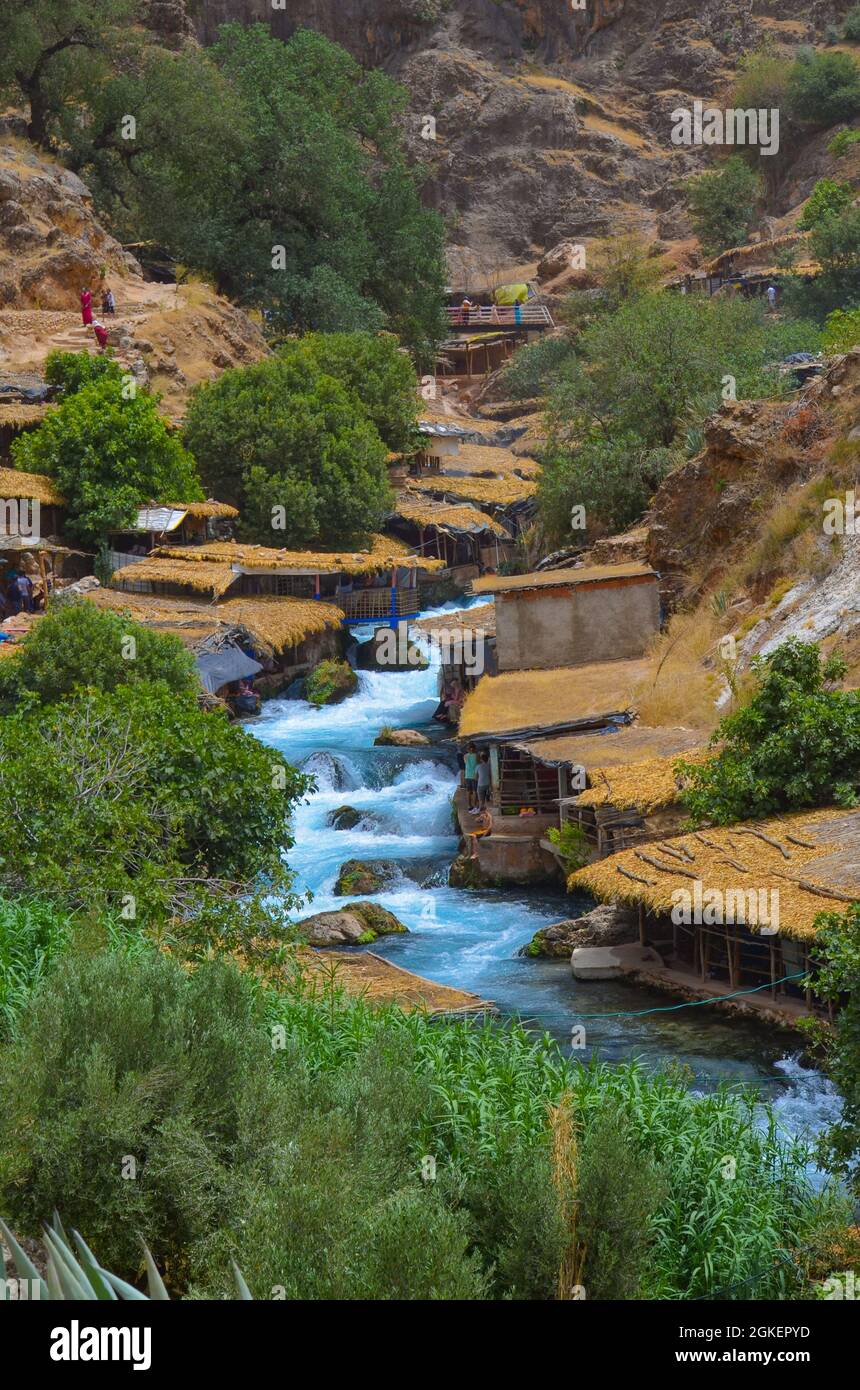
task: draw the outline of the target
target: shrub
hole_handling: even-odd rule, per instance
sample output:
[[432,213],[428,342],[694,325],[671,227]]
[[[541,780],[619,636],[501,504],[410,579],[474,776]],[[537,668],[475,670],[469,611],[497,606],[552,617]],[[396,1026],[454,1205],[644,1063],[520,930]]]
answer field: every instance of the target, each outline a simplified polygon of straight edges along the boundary
[[55,958],[67,944],[71,931],[71,919],[68,914],[56,909],[52,904],[32,898],[10,898],[3,896],[0,900],[0,1043],[13,1031],[16,1016]]
[[860,306],[849,310],[835,309],[827,317],[822,337],[823,350],[827,353],[844,353],[860,343]]
[[356,673],[347,662],[330,659],[321,662],[311,671],[306,680],[306,697],[309,702],[319,707],[331,703],[336,703],[354,693],[359,682]]
[[855,196],[854,190],[850,182],[840,182],[825,178],[817,181],[812,193],[804,206],[798,226],[805,230],[813,229],[832,217],[837,216],[851,204]]
[[860,5],[855,5],[848,13],[843,21],[842,32],[843,37],[848,40],[854,42],[860,42]]
[[788,112],[797,121],[827,128],[841,121],[847,121],[860,110],[860,71],[852,55],[842,51],[824,52],[807,49],[800,52],[791,71],[786,98]]
[[160,681],[174,694],[195,695],[200,687],[192,655],[175,635],[158,633],[112,611],[99,609],[82,599],[54,606],[31,631],[20,649],[0,667],[0,708],[28,697],[44,704],[54,703],[81,687],[109,693],[121,684]]
[[568,876],[584,865],[588,859],[588,847],[587,838],[582,828],[570,821],[566,821],[561,828],[549,828],[548,838],[558,849],[563,861],[564,871]]
[[83,387],[106,379],[117,382],[122,380],[122,369],[109,353],[93,355],[84,350],[78,352],[53,350],[45,358],[44,374],[46,382],[55,388],[60,399],[73,395]]
[[828,142],[827,152],[838,158],[844,157],[850,148],[860,140],[860,131],[846,128],[841,130]]
[[759,687],[748,705],[720,722],[711,742],[721,744],[721,751],[703,765],[680,764],[690,784],[682,795],[696,822],[708,820],[717,824],[767,817],[783,811],[831,804],[856,805],[860,768],[860,695],[827,688],[830,682],[840,679],[846,666],[837,656],[822,661],[817,646],[791,638],[767,657],[754,660],[752,669],[760,677]]

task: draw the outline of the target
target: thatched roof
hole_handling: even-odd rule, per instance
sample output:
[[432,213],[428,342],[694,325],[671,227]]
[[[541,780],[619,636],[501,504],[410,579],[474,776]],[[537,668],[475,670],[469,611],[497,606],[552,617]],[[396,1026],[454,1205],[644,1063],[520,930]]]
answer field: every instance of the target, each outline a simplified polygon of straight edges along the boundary
[[277,654],[322,631],[339,628],[344,615],[335,605],[319,601],[284,597],[234,598],[219,604],[196,604],[186,600],[150,594],[123,593],[113,589],[97,588],[83,596],[98,607],[127,613],[134,621],[159,630],[175,632],[189,647],[224,628],[243,628],[253,642]]
[[403,494],[398,498],[395,511],[392,515],[422,527],[435,527],[448,531],[473,534],[486,530],[501,538],[510,539],[509,531],[499,522],[478,508],[468,504],[453,504],[434,502],[415,495]]
[[16,469],[0,468],[0,497],[7,499],[33,499],[46,506],[65,506],[65,500],[56,488],[52,480],[45,475],[31,473]]
[[651,759],[674,758],[702,745],[702,733],[682,727],[653,727],[633,724],[602,733],[580,733],[523,741],[518,746],[539,760],[552,765],[571,765],[607,769]]
[[583,566],[566,569],[556,569],[509,576],[494,575],[475,580],[472,587],[475,593],[498,593],[556,587],[577,587],[590,585],[643,580],[656,580],[657,576],[649,566],[639,563],[626,563],[617,565]]
[[454,610],[442,613],[435,617],[427,617],[413,621],[409,619],[409,629],[415,628],[429,634],[444,632],[450,636],[463,635],[481,631],[486,636],[494,636],[496,629],[496,621],[495,606],[490,603],[475,606],[467,610]]
[[111,585],[121,590],[133,590],[141,584],[168,585],[184,588],[196,593],[208,594],[215,598],[224,594],[236,580],[237,576],[230,564],[202,561],[194,565],[189,564],[180,559],[167,558],[176,547],[159,550],[145,559],[125,566],[114,572],[111,578]]
[[19,402],[0,403],[0,428],[7,427],[22,429],[34,427],[42,422],[50,406],[40,403],[30,404]]
[[[573,800],[578,807],[595,807],[607,805],[622,810],[631,809],[645,815],[676,804],[686,783],[674,770],[679,759],[678,753],[615,766],[589,767],[587,775],[589,787]],[[709,754],[700,749],[693,749],[684,754],[685,760],[695,763],[702,763]]]
[[332,629],[340,629],[344,616],[343,611],[335,605],[311,599],[306,599],[262,596],[258,598],[239,597],[227,600],[217,606],[216,611],[223,621],[243,627],[255,638],[260,639],[277,654],[311,636]]
[[158,558],[169,558],[178,563],[189,562],[193,565],[214,564],[233,566],[236,573],[271,572],[306,575],[321,574],[338,574],[359,575],[380,573],[395,567],[433,570],[443,567],[443,561],[427,559],[410,551],[405,544],[388,536],[374,535],[368,548],[356,551],[344,549],[329,551],[297,551],[229,541],[211,542],[196,546],[179,546],[159,547],[152,554]]
[[188,516],[197,519],[220,518],[230,519],[237,518],[240,514],[238,509],[231,505],[210,498],[205,501],[200,501],[164,504],[172,509],[185,511]]
[[503,477],[516,476],[537,478],[541,470],[540,465],[535,459],[516,455],[509,449],[502,447],[465,443],[461,443],[457,454],[451,457],[443,467],[446,474],[466,474],[472,476],[486,475]]
[[472,477],[457,477],[447,473],[439,473],[424,477],[408,478],[407,489],[423,493],[444,495],[481,504],[493,503],[501,507],[526,500],[536,493],[537,485],[534,481],[518,478],[512,475],[503,479]]
[[738,267],[752,267],[755,262],[761,261],[766,265],[772,264],[777,250],[792,246],[799,246],[807,241],[807,233],[794,231],[776,237],[728,249],[706,263],[702,268],[706,274],[713,275],[726,270],[733,270]]
[[632,688],[645,677],[648,662],[644,659],[589,664],[563,668],[509,672],[494,676],[483,676],[476,687],[466,698],[459,725],[459,737],[499,737],[507,741],[526,738],[542,731],[558,732],[608,723],[613,716],[624,716],[632,710]]
[[[587,891],[602,901],[644,905],[650,911],[668,915],[677,900],[671,896],[677,890],[693,891],[693,880],[701,882],[703,895],[708,890],[754,894],[779,890],[780,934],[805,941],[814,937],[813,922],[821,911],[844,912],[850,902],[860,900],[860,812],[829,808],[683,835],[649,845],[644,849],[627,849],[581,869],[569,878],[568,888]],[[748,925],[757,925],[754,911]]]

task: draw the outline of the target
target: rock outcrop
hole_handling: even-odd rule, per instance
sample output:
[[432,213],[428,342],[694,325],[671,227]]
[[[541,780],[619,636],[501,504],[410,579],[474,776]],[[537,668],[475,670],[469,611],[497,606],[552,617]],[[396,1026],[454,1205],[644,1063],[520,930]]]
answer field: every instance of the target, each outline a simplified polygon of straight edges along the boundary
[[429,738],[418,730],[406,729],[384,729],[374,740],[374,746],[417,747],[428,746],[430,742]]
[[613,946],[636,940],[638,931],[637,918],[633,911],[619,906],[601,904],[579,918],[564,920],[539,930],[528,945],[522,948],[520,954],[532,957],[570,958],[574,949],[585,946]]
[[371,894],[381,891],[397,877],[398,867],[394,862],[381,860],[367,861],[353,859],[345,862],[340,868],[333,892],[337,896],[350,896],[354,894]]
[[368,944],[380,936],[405,933],[409,930],[394,914],[375,903],[359,901],[345,905],[343,909],[315,914],[296,924],[303,938],[312,946],[357,945]]

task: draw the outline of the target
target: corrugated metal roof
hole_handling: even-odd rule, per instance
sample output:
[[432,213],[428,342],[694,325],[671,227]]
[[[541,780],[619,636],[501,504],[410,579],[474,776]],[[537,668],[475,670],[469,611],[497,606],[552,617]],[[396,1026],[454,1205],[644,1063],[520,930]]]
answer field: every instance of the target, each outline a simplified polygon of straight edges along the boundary
[[140,508],[133,529],[142,532],[163,533],[173,531],[179,527],[187,514],[187,510],[167,506]]

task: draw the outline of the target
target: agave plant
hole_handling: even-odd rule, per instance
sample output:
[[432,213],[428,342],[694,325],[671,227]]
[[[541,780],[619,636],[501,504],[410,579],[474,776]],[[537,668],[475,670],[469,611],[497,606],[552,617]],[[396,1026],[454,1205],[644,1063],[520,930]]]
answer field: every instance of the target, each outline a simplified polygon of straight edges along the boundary
[[[76,1254],[56,1212],[52,1226],[45,1228],[43,1241],[47,1256],[46,1275],[44,1279],[5,1223],[0,1218],[0,1235],[10,1251],[18,1278],[29,1282],[33,1291],[31,1298],[48,1301],[135,1300],[169,1300],[170,1296],[148,1248],[144,1244],[143,1251],[147,1275],[148,1293],[143,1293],[101,1266],[79,1233],[73,1230],[72,1237]],[[252,1295],[238,1267],[233,1261],[233,1272],[239,1300],[252,1300]]]

